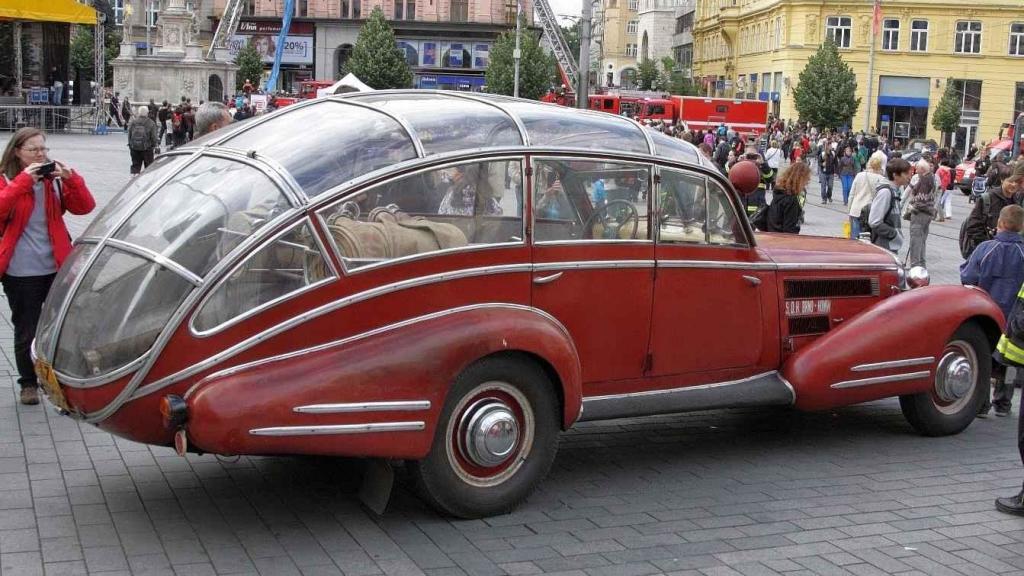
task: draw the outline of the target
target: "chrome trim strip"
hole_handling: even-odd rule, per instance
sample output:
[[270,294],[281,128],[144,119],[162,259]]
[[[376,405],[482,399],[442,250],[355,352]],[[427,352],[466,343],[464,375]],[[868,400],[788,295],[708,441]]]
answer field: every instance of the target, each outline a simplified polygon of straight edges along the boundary
[[293,412],[315,414],[352,413],[391,411],[416,411],[429,410],[431,406],[430,400],[417,400],[413,401],[387,401],[350,403],[320,404],[297,406],[293,408]]
[[883,370],[897,368],[922,365],[929,365],[935,362],[935,358],[931,356],[927,357],[912,358],[885,362],[871,363],[857,365],[851,368],[851,371],[857,372]]
[[[189,330],[192,335],[201,338],[213,335],[229,328],[268,309],[337,280],[339,276],[332,260],[328,255],[310,218],[308,216],[264,240],[268,244],[276,241],[285,235],[306,224],[312,234],[331,273],[329,277],[322,279],[249,309],[243,313],[207,330],[200,330],[196,328],[195,323],[204,306],[232,275],[247,262],[248,258],[242,258],[215,283],[204,295],[197,306],[196,311],[189,320]],[[249,257],[255,256],[258,251],[248,253]]]
[[204,283],[201,278],[183,266],[161,254],[147,248],[109,237],[106,241],[106,245],[128,253],[139,256],[163,267],[179,275],[195,286],[200,286]]
[[293,426],[283,426],[251,429],[248,434],[256,436],[277,436],[332,435],[374,433],[415,431],[421,431],[425,429],[425,423],[421,421],[412,421],[408,422],[395,422],[335,425]]
[[[405,118],[372,104],[361,102],[354,98],[338,99],[329,97],[329,101],[344,104],[369,110],[379,113],[390,118],[400,125],[406,132],[413,146],[418,158],[422,158],[426,156],[425,150],[416,130]],[[367,94],[373,94],[372,92]]]
[[561,271],[566,270],[601,269],[614,269],[655,268],[655,260],[607,260],[605,261],[579,261],[548,263],[532,264],[533,272]]
[[129,373],[133,372],[146,361],[150,353],[148,350],[146,353],[126,365],[100,377],[88,378],[78,378],[67,375],[54,369],[54,371],[60,383],[73,388],[80,389],[86,389],[93,388],[105,385],[117,380]]
[[[367,271],[374,270],[393,264],[406,263],[456,253],[474,252],[486,250],[508,248],[519,248],[524,246],[526,242],[505,242],[489,244],[484,243],[445,249],[397,258],[387,259],[351,269],[344,265],[351,260],[340,256],[338,258],[344,268],[346,277]],[[334,239],[321,215],[321,222],[324,222],[324,228],[333,246],[336,246]],[[340,250],[334,253],[339,254]]]
[[777,270],[776,264],[769,262],[747,262],[725,261],[701,260],[657,260],[657,267],[662,268],[688,268],[711,269],[761,270]]
[[928,371],[921,371],[917,372],[875,377],[862,379],[850,380],[835,383],[831,385],[831,389],[845,389],[886,383],[920,379],[929,377],[932,371]]
[[788,270],[863,270],[886,271],[895,271],[898,267],[893,265],[885,264],[859,263],[785,263],[777,264],[777,269],[781,271]]
[[620,240],[610,239],[594,239],[592,240],[584,239],[578,240],[564,240],[536,241],[532,244],[536,246],[582,246],[605,245],[638,245],[653,246],[654,241],[649,239],[624,239]]
[[581,419],[586,421],[665,414],[724,408],[782,405],[792,405],[796,398],[792,385],[775,371],[771,371],[738,380],[660,390],[621,394],[585,397],[583,403],[585,410]]
[[741,379],[698,385],[666,389],[652,390],[640,392],[595,396],[588,396],[583,398],[584,402],[593,401],[630,398],[671,394],[683,391],[711,389],[747,383],[759,379],[777,374],[777,371],[769,371]]
[[[119,220],[112,223],[103,239],[98,242],[93,252],[84,264],[81,272],[69,289],[54,320],[55,328],[51,343],[47,346],[47,355],[43,358],[49,358],[52,364],[55,360],[58,343],[70,305],[80,286],[105,246],[105,241],[116,233],[135,213],[139,208],[172,178],[179,173],[174,171],[157,180],[146,190],[141,192]],[[197,150],[183,162],[181,169],[187,168],[201,157],[201,150]]]

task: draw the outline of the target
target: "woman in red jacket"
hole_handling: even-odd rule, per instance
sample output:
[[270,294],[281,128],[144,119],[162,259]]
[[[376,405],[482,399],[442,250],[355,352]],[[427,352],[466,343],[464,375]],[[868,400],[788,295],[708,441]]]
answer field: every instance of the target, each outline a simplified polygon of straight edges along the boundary
[[30,355],[30,349],[43,304],[58,269],[72,250],[70,236],[63,220],[63,213],[86,214],[93,210],[95,202],[82,177],[64,164],[48,159],[44,133],[33,127],[18,130],[8,143],[0,161],[0,171],[3,177],[0,183],[0,279],[11,309],[15,340],[14,351],[21,389],[20,398],[23,404],[38,404],[37,381]]

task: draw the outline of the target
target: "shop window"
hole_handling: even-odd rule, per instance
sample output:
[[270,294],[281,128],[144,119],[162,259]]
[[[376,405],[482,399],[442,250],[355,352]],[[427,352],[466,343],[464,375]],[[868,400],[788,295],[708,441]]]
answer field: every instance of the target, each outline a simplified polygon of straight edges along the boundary
[[1010,30],[1010,39],[1009,54],[1015,56],[1024,56],[1024,23],[1012,23]]
[[923,52],[927,51],[929,24],[927,20],[911,20],[911,51]]
[[627,23],[627,34],[635,35],[638,30],[638,20],[632,20]]
[[956,29],[954,45],[954,52],[962,54],[978,54],[981,50],[981,45],[982,23],[979,21],[961,21],[956,23]]
[[882,46],[882,50],[893,51],[898,50],[899,46],[900,21],[896,19],[885,19],[883,23]]
[[845,16],[833,16],[826,19],[826,37],[834,42],[840,48],[849,48],[851,43],[852,29],[852,21],[851,17]]

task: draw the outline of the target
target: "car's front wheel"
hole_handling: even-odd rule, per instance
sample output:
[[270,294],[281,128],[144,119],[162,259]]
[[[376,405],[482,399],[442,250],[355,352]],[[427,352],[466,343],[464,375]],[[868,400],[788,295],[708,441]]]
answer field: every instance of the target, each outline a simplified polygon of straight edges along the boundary
[[412,476],[422,497],[439,510],[457,517],[474,518],[508,512],[524,500],[547,474],[557,452],[560,418],[558,401],[551,381],[540,367],[526,360],[504,356],[484,359],[469,367],[458,377],[449,393],[436,430],[432,448],[427,457],[410,465]]
[[921,433],[928,436],[941,436],[959,433],[972,422],[984,400],[984,395],[989,393],[989,382],[991,371],[991,345],[981,328],[974,323],[961,325],[950,338],[936,364],[933,385],[930,391],[914,395],[900,396],[901,411],[912,426]]

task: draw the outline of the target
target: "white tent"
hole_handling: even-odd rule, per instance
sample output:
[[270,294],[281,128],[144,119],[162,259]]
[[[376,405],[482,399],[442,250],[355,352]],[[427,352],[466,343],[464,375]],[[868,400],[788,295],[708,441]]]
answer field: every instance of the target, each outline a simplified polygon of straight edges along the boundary
[[350,73],[343,78],[328,88],[322,88],[317,90],[317,97],[321,97],[336,94],[342,94],[350,92],[360,92],[373,91],[374,89],[362,82],[354,74]]

